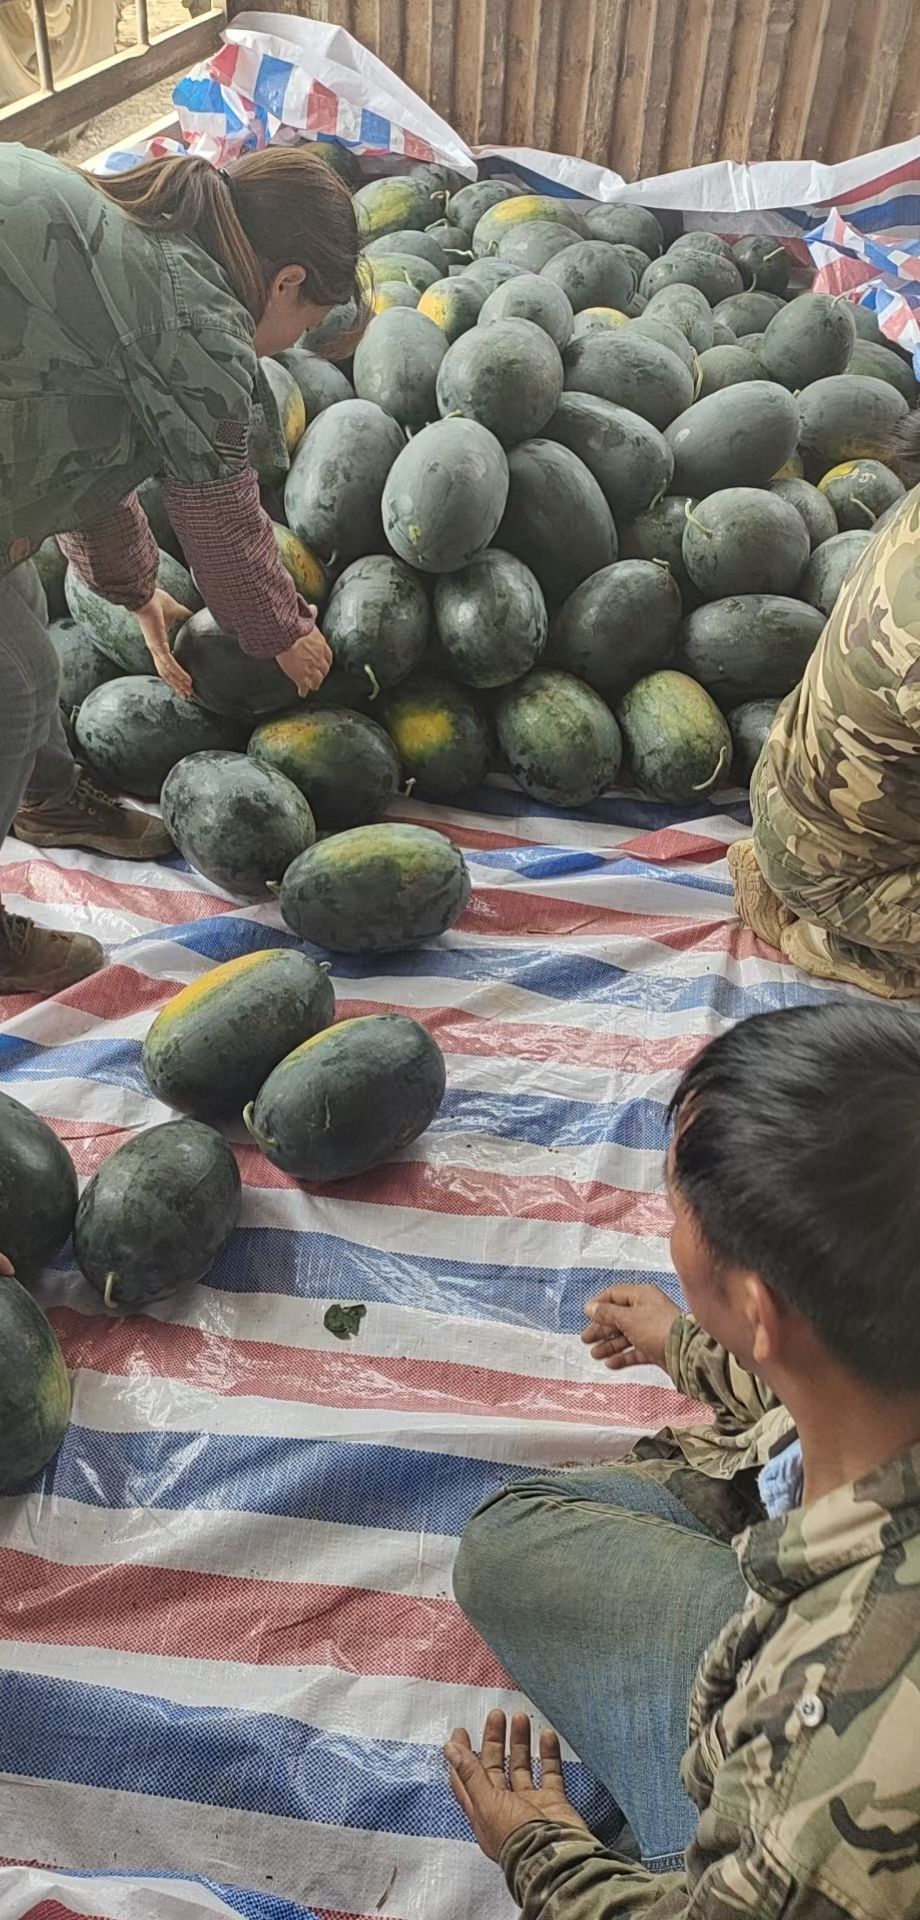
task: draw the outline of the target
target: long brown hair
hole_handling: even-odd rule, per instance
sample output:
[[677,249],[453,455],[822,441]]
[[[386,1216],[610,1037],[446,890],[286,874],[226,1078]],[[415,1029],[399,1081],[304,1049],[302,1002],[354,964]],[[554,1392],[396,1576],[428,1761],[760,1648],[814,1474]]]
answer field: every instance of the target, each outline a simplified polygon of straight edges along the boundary
[[91,176],[94,186],[138,224],[157,232],[181,231],[198,241],[223,270],[239,298],[256,322],[262,316],[273,276],[286,265],[304,267],[303,300],[327,307],[355,299],[360,310],[364,296],[357,275],[359,242],[352,198],[336,174],[308,147],[290,149],[270,148],[237,158],[220,170],[198,157],[174,156],[147,161],[126,173],[104,179]]

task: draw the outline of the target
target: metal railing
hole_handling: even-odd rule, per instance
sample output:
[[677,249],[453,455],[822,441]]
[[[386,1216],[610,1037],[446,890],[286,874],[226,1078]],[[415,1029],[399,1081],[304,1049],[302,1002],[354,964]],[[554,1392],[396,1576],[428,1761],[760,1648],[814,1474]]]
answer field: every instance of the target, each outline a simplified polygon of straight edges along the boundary
[[[151,36],[147,0],[133,0],[138,43],[88,68],[56,81],[46,13],[46,0],[29,0],[35,47],[37,82],[35,91],[0,108],[0,140],[21,140],[40,147],[208,57],[220,45],[220,35],[228,19],[226,0],[216,0],[206,12],[184,24]],[[0,3],[0,37],[3,32],[3,7]]]

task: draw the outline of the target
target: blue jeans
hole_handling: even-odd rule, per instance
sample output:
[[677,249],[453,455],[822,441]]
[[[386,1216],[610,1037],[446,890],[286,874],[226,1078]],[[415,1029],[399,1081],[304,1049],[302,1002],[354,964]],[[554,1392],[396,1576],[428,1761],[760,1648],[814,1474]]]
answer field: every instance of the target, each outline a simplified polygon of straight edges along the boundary
[[524,1480],[489,1500],[470,1521],[462,1540],[453,1579],[457,1601],[520,1688],[614,1797],[647,1867],[656,1872],[680,1867],[698,1815],[679,1781],[679,1763],[687,1742],[688,1701],[694,1674],[705,1649],[744,1600],[746,1589],[735,1554],[640,1466],[610,1465]]

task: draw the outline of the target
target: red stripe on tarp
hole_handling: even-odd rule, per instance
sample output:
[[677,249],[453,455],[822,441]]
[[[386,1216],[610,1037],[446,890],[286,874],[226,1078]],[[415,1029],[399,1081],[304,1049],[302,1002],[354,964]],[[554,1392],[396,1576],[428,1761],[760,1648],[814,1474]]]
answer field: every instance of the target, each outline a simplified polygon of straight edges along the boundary
[[158,928],[240,912],[240,903],[225,896],[196,890],[194,877],[189,877],[188,885],[175,889],[152,887],[127,878],[122,883],[84,869],[63,868],[48,860],[32,859],[3,867],[0,872],[4,894],[14,894],[31,901],[58,906],[95,907],[111,913],[133,915],[148,919]]
[[364,1588],[243,1577],[135,1562],[111,1566],[60,1564],[12,1549],[0,1549],[0,1575],[8,1617],[15,1617],[17,1637],[44,1644],[94,1647],[176,1659],[202,1659],[272,1666],[323,1665],[358,1674],[419,1678],[487,1688],[511,1685],[503,1669],[452,1600]]
[[595,1378],[587,1380],[545,1378],[451,1361],[290,1346],[230,1336],[142,1315],[120,1319],[51,1306],[48,1314],[71,1368],[134,1379],[157,1378],[181,1381],[224,1397],[253,1397],[319,1405],[470,1414],[475,1417],[513,1417],[529,1420],[562,1420],[646,1432],[666,1424],[708,1423],[708,1411],[678,1394],[670,1384],[651,1385],[599,1367]]
[[313,134],[336,134],[338,126],[338,96],[330,89],[315,79],[311,81],[306,96],[306,119],[305,132]]

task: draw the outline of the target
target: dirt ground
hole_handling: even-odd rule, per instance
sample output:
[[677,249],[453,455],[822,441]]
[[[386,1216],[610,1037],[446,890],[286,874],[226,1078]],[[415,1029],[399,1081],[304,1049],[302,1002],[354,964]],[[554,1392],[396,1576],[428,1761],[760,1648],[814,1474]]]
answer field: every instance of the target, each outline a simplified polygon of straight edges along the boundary
[[[129,138],[132,133],[169,112],[177,75],[99,116],[62,142],[59,150],[72,159],[82,161],[107,148]],[[192,17],[180,0],[148,0],[148,13],[151,35],[188,23]],[[137,40],[133,8],[129,1],[122,9],[119,47],[129,47]]]

